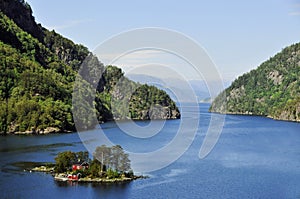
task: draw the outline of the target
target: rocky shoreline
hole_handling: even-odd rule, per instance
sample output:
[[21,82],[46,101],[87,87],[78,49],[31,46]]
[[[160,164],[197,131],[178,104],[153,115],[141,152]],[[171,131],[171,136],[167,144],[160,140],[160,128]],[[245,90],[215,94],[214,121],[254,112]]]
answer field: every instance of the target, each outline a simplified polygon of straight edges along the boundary
[[69,173],[54,173],[54,167],[48,167],[43,165],[43,166],[34,167],[34,168],[29,171],[32,172],[30,171],[39,172],[43,172],[51,174],[54,178],[55,181],[65,182],[66,181],[76,182],[83,183],[113,183],[128,182],[139,179],[144,179],[149,178],[148,176],[138,175],[134,175],[133,177],[129,177],[111,178],[97,178],[85,177],[74,180],[75,179],[68,178]]
[[59,133],[70,133],[73,131],[68,131],[64,130],[64,131],[58,128],[52,127],[47,127],[47,128],[39,130],[28,130],[24,132],[19,131],[15,132],[8,132],[8,134],[21,135],[43,135]]
[[108,179],[110,178],[94,178],[86,177],[80,178],[77,180],[70,179],[58,177],[63,175],[65,176],[66,174],[62,173],[64,174],[55,174],[54,176],[54,180],[59,181],[74,181],[84,183],[113,183],[124,182],[128,182],[139,179],[144,179],[149,177],[143,176],[135,176],[131,178],[127,177],[114,178]]
[[251,116],[255,116],[268,118],[278,121],[292,122],[296,122],[299,123],[300,121],[300,119],[295,119],[284,117],[277,117],[270,115],[262,115],[254,114],[251,112],[234,112],[218,111],[208,111],[211,113],[223,114],[228,115],[236,115]]

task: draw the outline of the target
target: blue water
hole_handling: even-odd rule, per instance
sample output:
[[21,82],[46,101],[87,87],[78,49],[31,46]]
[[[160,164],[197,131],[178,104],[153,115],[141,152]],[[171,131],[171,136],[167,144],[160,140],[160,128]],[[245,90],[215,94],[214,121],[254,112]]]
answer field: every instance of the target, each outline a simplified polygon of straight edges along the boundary
[[[26,171],[14,163],[27,162],[47,162],[52,161],[58,152],[67,150],[78,151],[85,150],[85,146],[81,142],[80,138],[77,133],[58,135],[36,136],[12,136],[0,137],[0,186],[1,192],[0,198],[137,198],[266,198],[300,198],[300,123],[277,121],[267,118],[260,117],[228,115],[221,135],[216,145],[206,158],[199,159],[198,154],[210,120],[211,114],[207,112],[208,104],[201,104],[199,127],[194,138],[187,135],[187,139],[192,139],[192,144],[179,159],[164,168],[151,172],[144,173],[151,177],[147,179],[137,180],[129,183],[113,184],[93,184],[59,183],[54,181],[51,175]],[[177,130],[180,125],[180,120],[170,120],[165,122],[160,132],[148,138],[136,138],[121,131],[114,122],[102,124],[101,128],[112,142],[123,146],[125,150],[141,153],[157,150],[168,144],[176,135]],[[190,107],[190,113],[182,116],[194,118],[193,114],[199,112],[197,107]],[[148,122],[136,122],[140,126],[148,126]],[[154,127],[161,125],[161,121],[153,121]],[[154,160],[150,160],[144,164],[155,164]],[[86,132],[86,135],[98,133],[94,131]],[[157,157],[158,160],[163,160],[163,157]]]

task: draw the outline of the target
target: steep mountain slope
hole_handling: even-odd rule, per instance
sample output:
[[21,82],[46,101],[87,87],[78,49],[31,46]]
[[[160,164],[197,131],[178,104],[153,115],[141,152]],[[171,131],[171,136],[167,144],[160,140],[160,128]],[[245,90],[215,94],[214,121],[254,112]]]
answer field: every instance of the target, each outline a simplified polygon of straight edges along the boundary
[[259,115],[271,117],[275,119],[282,120],[296,121],[300,122],[300,43],[297,43],[285,48],[279,53],[262,64],[256,69],[249,72],[241,76],[232,83],[231,86],[221,93],[213,102],[210,108],[210,112],[215,112],[231,114],[238,114]]
[[[125,79],[128,86],[138,90],[143,86],[126,79],[123,75],[122,71],[116,67],[110,66],[105,67],[94,55],[90,53],[86,47],[75,44],[70,40],[63,37],[54,31],[50,31],[35,23],[30,6],[22,0],[4,0],[0,2],[0,58],[0,133],[37,133],[66,132],[75,130],[74,122],[72,112],[72,95],[74,82],[80,67],[84,62],[88,63],[87,72],[93,73],[95,67],[99,68],[103,75],[97,88],[97,92],[95,102],[96,106],[95,109],[99,122],[117,119],[126,119],[130,118],[139,119],[171,119],[180,118],[180,114],[175,104],[167,94],[163,96],[160,101],[154,100],[164,92],[146,85],[142,95],[134,91],[132,96],[122,97],[134,105],[128,110],[121,106],[116,108],[111,108],[112,101],[117,98],[115,86],[120,78]],[[167,108],[169,113],[164,113],[155,117],[150,117],[151,105],[157,105]],[[136,105],[142,101],[145,101],[147,105],[141,106]],[[82,79],[82,84],[87,85],[90,83],[86,80]],[[154,99],[146,97],[156,92]],[[86,128],[94,128],[87,124]],[[95,78],[99,79],[100,75]]]
[[32,10],[29,4],[23,0],[1,0],[0,3],[1,12],[11,19],[13,19],[16,24],[23,30],[27,32],[37,39],[41,42],[43,42],[44,32],[43,33],[43,28],[40,24],[36,24],[35,20],[32,14]]

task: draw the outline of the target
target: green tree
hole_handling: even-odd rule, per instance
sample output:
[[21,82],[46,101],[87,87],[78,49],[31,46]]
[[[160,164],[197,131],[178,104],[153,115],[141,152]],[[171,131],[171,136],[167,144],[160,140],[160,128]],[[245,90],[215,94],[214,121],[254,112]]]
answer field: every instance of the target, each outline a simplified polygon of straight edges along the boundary
[[64,152],[60,152],[55,159],[55,172],[60,173],[68,171],[71,169],[73,163],[77,161],[77,158],[75,153],[70,151],[66,151]]
[[89,155],[88,151],[78,151],[80,152],[76,152],[75,154],[78,162],[85,162],[89,163],[90,162]]
[[103,177],[104,173],[105,170],[106,172],[106,168],[104,164],[103,166],[102,163],[97,159],[93,159],[93,160],[90,165],[90,168],[89,168],[91,176],[94,177]]
[[120,177],[120,174],[116,171],[109,168],[106,173],[106,174],[109,179],[118,178]]
[[4,134],[6,134],[8,129],[8,120],[9,114],[8,105],[9,107],[8,101],[11,95],[12,90],[15,84],[16,75],[13,69],[14,67],[11,61],[8,65],[6,58],[3,58],[0,67],[1,74],[0,77],[0,97],[5,103],[5,108],[4,108],[0,123],[0,131],[4,132]]

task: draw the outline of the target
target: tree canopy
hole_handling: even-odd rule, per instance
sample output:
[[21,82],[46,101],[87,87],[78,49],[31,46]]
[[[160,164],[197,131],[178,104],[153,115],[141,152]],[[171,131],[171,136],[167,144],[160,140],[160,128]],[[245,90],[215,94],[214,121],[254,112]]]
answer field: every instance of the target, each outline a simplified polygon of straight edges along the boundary
[[[80,172],[83,176],[100,177],[116,178],[123,174],[126,175],[133,175],[130,164],[130,160],[128,154],[124,152],[123,148],[119,145],[109,147],[105,145],[97,147],[93,155],[93,160],[89,159],[89,154],[87,151],[73,152],[69,151],[61,152],[55,157],[55,173],[76,172]],[[72,171],[72,165],[77,164],[81,164],[85,162],[89,164],[89,168],[83,168],[80,170]]]

